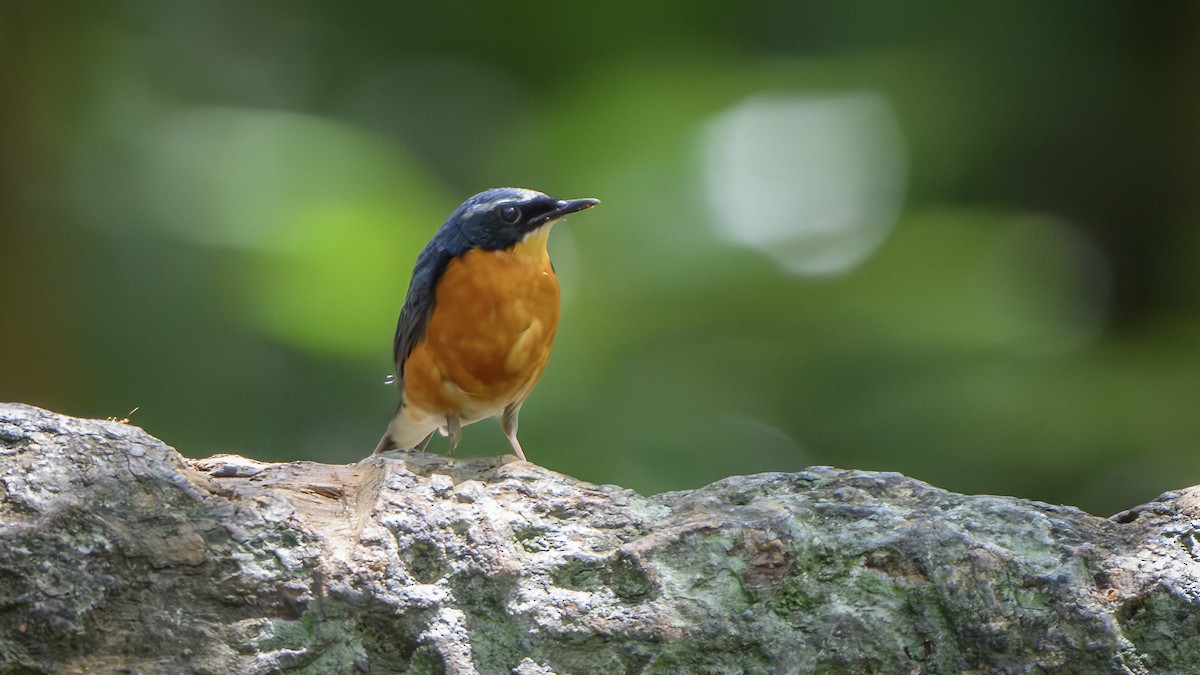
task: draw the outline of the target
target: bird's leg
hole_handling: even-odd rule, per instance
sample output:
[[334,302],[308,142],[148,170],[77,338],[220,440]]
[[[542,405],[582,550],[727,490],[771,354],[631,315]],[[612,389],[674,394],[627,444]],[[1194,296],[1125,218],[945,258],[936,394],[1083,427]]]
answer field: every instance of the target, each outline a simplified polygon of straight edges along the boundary
[[447,423],[445,429],[449,439],[451,454],[455,450],[460,440],[461,434],[461,419],[456,415],[448,415],[446,419]]
[[523,401],[518,402],[511,404],[504,409],[501,422],[502,428],[505,434],[519,459],[526,460],[524,453],[517,438],[518,418],[520,408]]

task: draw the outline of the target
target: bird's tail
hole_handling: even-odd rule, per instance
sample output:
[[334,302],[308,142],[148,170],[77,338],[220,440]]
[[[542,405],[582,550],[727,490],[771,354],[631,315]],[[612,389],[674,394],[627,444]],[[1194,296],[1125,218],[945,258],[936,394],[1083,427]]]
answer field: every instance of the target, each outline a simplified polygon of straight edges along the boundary
[[396,450],[401,450],[407,452],[425,452],[426,448],[433,436],[432,432],[416,445],[412,448],[406,449],[399,448],[389,434],[385,433],[377,445],[372,455],[379,454]]
[[376,447],[372,454],[378,454],[395,450],[419,452],[423,452],[430,441],[437,426],[436,420],[427,420],[423,423],[415,422],[404,413],[405,407],[402,403]]
[[390,432],[385,432],[372,453],[373,455],[382,453],[397,449],[395,444],[391,437]]

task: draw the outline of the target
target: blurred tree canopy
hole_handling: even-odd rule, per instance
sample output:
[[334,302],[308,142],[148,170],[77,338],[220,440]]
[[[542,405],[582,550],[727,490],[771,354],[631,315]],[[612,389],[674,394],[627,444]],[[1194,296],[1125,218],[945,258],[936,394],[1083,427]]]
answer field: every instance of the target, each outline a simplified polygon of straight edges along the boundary
[[[269,460],[353,461],[371,450],[396,402],[387,386],[392,332],[416,253],[452,209],[469,194],[501,184],[531,187],[562,197],[599,197],[602,207],[556,228],[551,249],[564,287],[564,313],[554,358],[523,413],[522,440],[532,461],[579,477],[651,492],[696,486],[729,474],[796,469],[813,464],[900,471],[953,490],[1016,494],[1108,513],[1200,479],[1200,227],[1200,40],[1200,6],[1193,3],[888,2],[396,3],[102,1],[78,3],[15,0],[0,15],[0,228],[4,268],[0,397],[87,416],[125,416],[194,456],[229,450]],[[504,453],[507,444],[492,424],[466,430],[465,453]]]

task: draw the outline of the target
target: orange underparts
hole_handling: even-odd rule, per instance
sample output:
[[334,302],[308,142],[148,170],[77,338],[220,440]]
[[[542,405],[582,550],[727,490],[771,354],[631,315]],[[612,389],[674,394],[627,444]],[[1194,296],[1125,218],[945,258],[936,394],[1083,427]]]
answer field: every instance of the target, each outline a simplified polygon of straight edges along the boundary
[[424,340],[417,344],[406,361],[404,372],[404,403],[436,416],[458,415],[464,423],[499,413],[505,406],[524,399],[540,377],[549,357],[559,318],[559,289],[546,249],[547,232],[538,231],[511,249],[499,251],[472,250],[450,261],[435,289],[435,304],[428,323]]

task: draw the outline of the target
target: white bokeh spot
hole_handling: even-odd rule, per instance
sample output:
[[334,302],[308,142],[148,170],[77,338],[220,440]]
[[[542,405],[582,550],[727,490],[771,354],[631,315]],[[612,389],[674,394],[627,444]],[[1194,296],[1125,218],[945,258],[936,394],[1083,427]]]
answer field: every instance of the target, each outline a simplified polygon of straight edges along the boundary
[[718,116],[708,125],[704,138],[704,173],[706,194],[719,233],[732,242],[762,251],[791,273],[816,276],[843,273],[862,263],[881,245],[892,228],[902,205],[906,173],[906,153],[893,108],[882,95],[870,91],[826,96],[753,97]]

